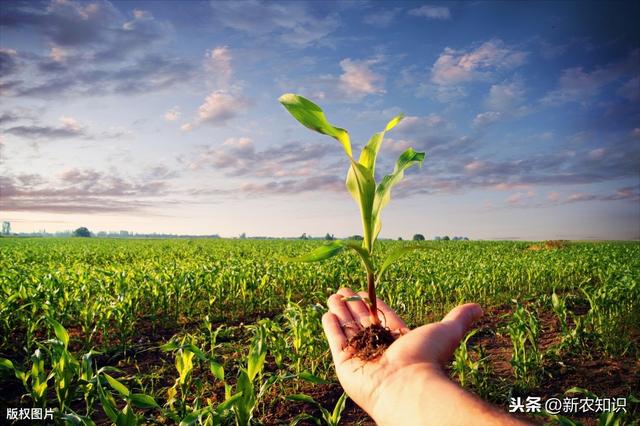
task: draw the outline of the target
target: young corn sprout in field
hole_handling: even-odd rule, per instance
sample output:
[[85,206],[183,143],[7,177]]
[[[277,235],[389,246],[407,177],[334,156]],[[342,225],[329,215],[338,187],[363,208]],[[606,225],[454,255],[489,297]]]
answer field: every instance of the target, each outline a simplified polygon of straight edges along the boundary
[[[353,156],[349,133],[344,129],[336,127],[329,123],[320,107],[304,97],[293,94],[285,94],[278,98],[280,102],[294,118],[307,128],[334,138],[341,144],[349,161],[346,183],[347,189],[360,208],[363,231],[363,242],[335,240],[305,255],[288,260],[304,262],[313,262],[327,259],[338,254],[345,248],[353,250],[360,256],[367,275],[368,297],[363,299],[368,307],[371,326],[359,333],[350,343],[362,359],[371,359],[380,354],[379,349],[367,354],[364,348],[359,348],[358,341],[373,341],[375,346],[388,346],[393,340],[388,330],[383,328],[377,313],[376,287],[387,268],[396,260],[416,246],[401,247],[391,252],[377,269],[374,264],[373,255],[375,243],[381,229],[381,210],[390,202],[392,188],[403,179],[405,170],[414,165],[421,165],[426,154],[409,148],[400,155],[391,174],[384,176],[380,182],[375,182],[375,168],[377,155],[386,133],[395,127],[403,118],[402,114],[391,119],[382,131],[374,134],[361,152],[357,161]],[[380,338],[370,339],[372,333]]]

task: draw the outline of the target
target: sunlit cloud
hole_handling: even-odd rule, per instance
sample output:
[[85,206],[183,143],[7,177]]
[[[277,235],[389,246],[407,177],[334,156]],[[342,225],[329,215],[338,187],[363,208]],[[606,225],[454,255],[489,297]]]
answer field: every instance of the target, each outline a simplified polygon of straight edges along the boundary
[[424,17],[434,19],[441,20],[445,20],[450,19],[451,15],[449,8],[443,6],[423,5],[423,6],[409,10],[408,14],[412,16]]

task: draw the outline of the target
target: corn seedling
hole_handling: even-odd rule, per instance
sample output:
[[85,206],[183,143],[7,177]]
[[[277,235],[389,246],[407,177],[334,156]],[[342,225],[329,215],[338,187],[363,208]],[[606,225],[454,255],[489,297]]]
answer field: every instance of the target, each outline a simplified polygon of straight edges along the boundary
[[513,351],[511,360],[511,364],[516,382],[516,386],[520,387],[524,390],[532,389],[538,384],[541,371],[542,355],[538,348],[538,339],[540,331],[539,323],[536,317],[523,307],[518,305],[508,326],[508,331],[511,338]]
[[108,384],[125,402],[125,406],[120,410],[113,395],[110,390],[105,388],[101,380],[97,382],[98,393],[104,412],[110,420],[118,426],[132,426],[144,423],[142,417],[134,413],[133,407],[144,409],[160,408],[153,397],[145,394],[137,393],[133,393],[122,383],[108,374],[103,372],[101,376]]
[[296,394],[287,396],[288,400],[307,403],[316,406],[319,410],[321,414],[319,418],[307,413],[303,413],[299,415],[292,421],[291,425],[294,426],[303,421],[311,421],[318,425],[334,426],[338,426],[346,404],[347,397],[346,393],[343,393],[336,403],[332,411],[327,410],[319,403],[309,395],[303,394]]
[[391,174],[386,175],[378,184],[375,179],[375,168],[377,156],[386,132],[392,130],[402,119],[404,115],[399,115],[390,120],[382,131],[374,134],[362,150],[358,161],[353,156],[349,133],[344,129],[336,127],[329,123],[320,107],[304,97],[293,94],[285,94],[278,98],[280,102],[294,118],[307,128],[334,138],[341,144],[350,163],[346,179],[346,188],[359,206],[363,231],[362,243],[350,240],[336,240],[324,245],[309,253],[291,260],[303,262],[312,262],[324,260],[339,254],[344,248],[349,248],[359,255],[366,272],[368,298],[364,299],[369,309],[370,324],[382,330],[377,308],[376,287],[384,273],[391,264],[414,247],[401,247],[391,252],[378,268],[375,267],[373,257],[374,245],[382,227],[381,212],[390,200],[392,188],[403,179],[405,171],[413,165],[421,165],[425,154],[409,148],[400,155]]
[[[552,307],[554,312],[558,318],[559,323],[562,335],[562,340],[559,346],[561,348],[565,347],[568,348],[582,349],[586,346],[585,339],[585,330],[583,318],[572,314],[567,308],[565,300],[557,295],[554,290],[551,297]],[[570,326],[569,319],[573,322],[573,327]]]
[[[267,343],[266,330],[261,322],[254,329],[254,337],[250,347],[246,362],[246,368],[240,368],[239,375],[235,387],[235,393],[241,395],[235,401],[233,405],[233,410],[237,426],[248,426],[251,422],[253,418],[255,408],[264,395],[267,389],[277,380],[277,376],[273,376],[264,382],[262,375],[267,352],[266,341]],[[225,389],[225,395],[227,399],[231,398],[231,388],[227,386]],[[256,387],[259,389],[256,394]]]
[[[201,350],[191,343],[185,343],[185,337],[180,344],[173,341],[162,346],[161,350],[169,352],[173,351],[175,359],[175,366],[179,375],[176,379],[174,384],[167,392],[167,404],[172,411],[174,406],[179,401],[179,406],[177,411],[177,415],[180,419],[185,416],[189,408],[187,405],[187,400],[192,379],[192,375],[194,368],[194,357],[200,361],[207,361],[212,363]],[[178,400],[178,392],[180,400]]]
[[28,395],[36,406],[44,407],[46,402],[46,394],[48,383],[52,376],[46,374],[44,367],[44,358],[41,350],[37,349],[31,357],[31,367],[29,371],[25,371],[16,367],[10,359],[0,358],[0,369],[13,373],[18,380],[20,380]]

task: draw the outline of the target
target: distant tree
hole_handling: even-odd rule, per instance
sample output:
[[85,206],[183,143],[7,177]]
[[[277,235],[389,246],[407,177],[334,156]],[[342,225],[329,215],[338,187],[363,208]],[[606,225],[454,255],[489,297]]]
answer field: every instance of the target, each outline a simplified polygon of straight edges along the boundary
[[75,237],[91,237],[91,232],[85,227],[80,227],[75,230],[72,235]]
[[424,241],[425,239],[424,235],[420,234],[415,234],[412,239],[414,240],[412,241]]
[[442,240],[447,241],[451,240],[450,239],[450,237],[449,236],[446,236],[442,237]]
[[363,237],[359,235],[352,235],[354,236],[350,236],[349,239],[353,240],[357,240],[359,241],[363,240]]
[[330,241],[335,240],[335,238],[333,234],[331,234],[327,233],[324,238],[326,240]]
[[398,237],[398,241],[403,241],[403,238],[402,237]]
[[309,238],[306,233],[303,233],[300,237],[300,239],[305,240],[307,240]]
[[240,234],[239,238],[242,239],[246,239],[246,232],[245,234],[244,232]]

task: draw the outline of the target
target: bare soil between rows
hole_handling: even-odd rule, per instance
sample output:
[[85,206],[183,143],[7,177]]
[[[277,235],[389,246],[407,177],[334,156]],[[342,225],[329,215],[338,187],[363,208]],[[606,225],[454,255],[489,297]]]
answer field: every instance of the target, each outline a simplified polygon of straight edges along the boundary
[[[638,397],[640,386],[640,359],[630,355],[613,358],[597,351],[576,354],[566,353],[553,360],[545,359],[544,374],[539,387],[522,396],[538,396],[545,400],[552,397],[562,398],[565,391],[572,387],[586,388],[600,397],[615,398],[624,398],[632,394]],[[176,327],[152,328],[149,322],[141,321],[132,339],[133,345],[126,354],[111,353],[98,356],[98,366],[111,365],[121,369],[128,375],[141,375],[157,374],[154,384],[155,389],[165,389],[173,385],[176,375],[172,354],[164,353],[158,348],[176,333],[193,330],[194,324],[183,323]],[[509,304],[486,309],[485,316],[473,325],[480,330],[469,341],[469,347],[483,346],[490,366],[490,374],[493,381],[506,383],[504,395],[499,395],[491,402],[505,411],[509,401],[508,385],[513,381],[510,362],[512,351],[510,338],[504,331],[512,310]],[[285,394],[277,384],[271,388],[258,408],[257,419],[265,425],[287,424],[302,412],[320,416],[319,409],[309,404],[285,400],[286,394],[305,393],[311,396],[323,406],[331,411],[343,391],[338,383],[316,385],[299,381],[295,385],[290,382],[284,384]],[[557,319],[551,311],[537,311],[541,326],[540,350],[545,351],[560,342],[561,335]],[[19,402],[24,391],[21,384],[14,379],[0,381],[0,405],[9,407],[28,406]],[[342,417],[342,424],[374,425],[372,419],[349,399]],[[225,391],[222,383],[212,381],[210,401],[215,403],[223,401]],[[275,317],[275,312],[262,312],[225,325],[249,324],[263,317]],[[597,425],[597,416],[593,413],[585,415],[571,414],[566,415],[586,425]],[[80,351],[80,327],[68,327],[73,342],[72,349]],[[101,409],[93,416],[97,424],[110,424]],[[269,355],[264,370],[273,372],[278,369]],[[194,372],[194,377],[201,377],[205,380],[210,377],[204,369],[197,368]],[[540,424],[545,422],[543,418],[520,415],[523,419]],[[640,408],[636,405],[632,410],[632,417],[640,418]],[[234,356],[233,352],[223,355],[231,364]],[[161,393],[155,396],[161,405],[165,402]],[[238,348],[237,356],[244,356],[244,348]],[[17,354],[0,354],[15,359]],[[304,421],[299,424],[314,424]],[[228,376],[235,374],[228,370]]]

